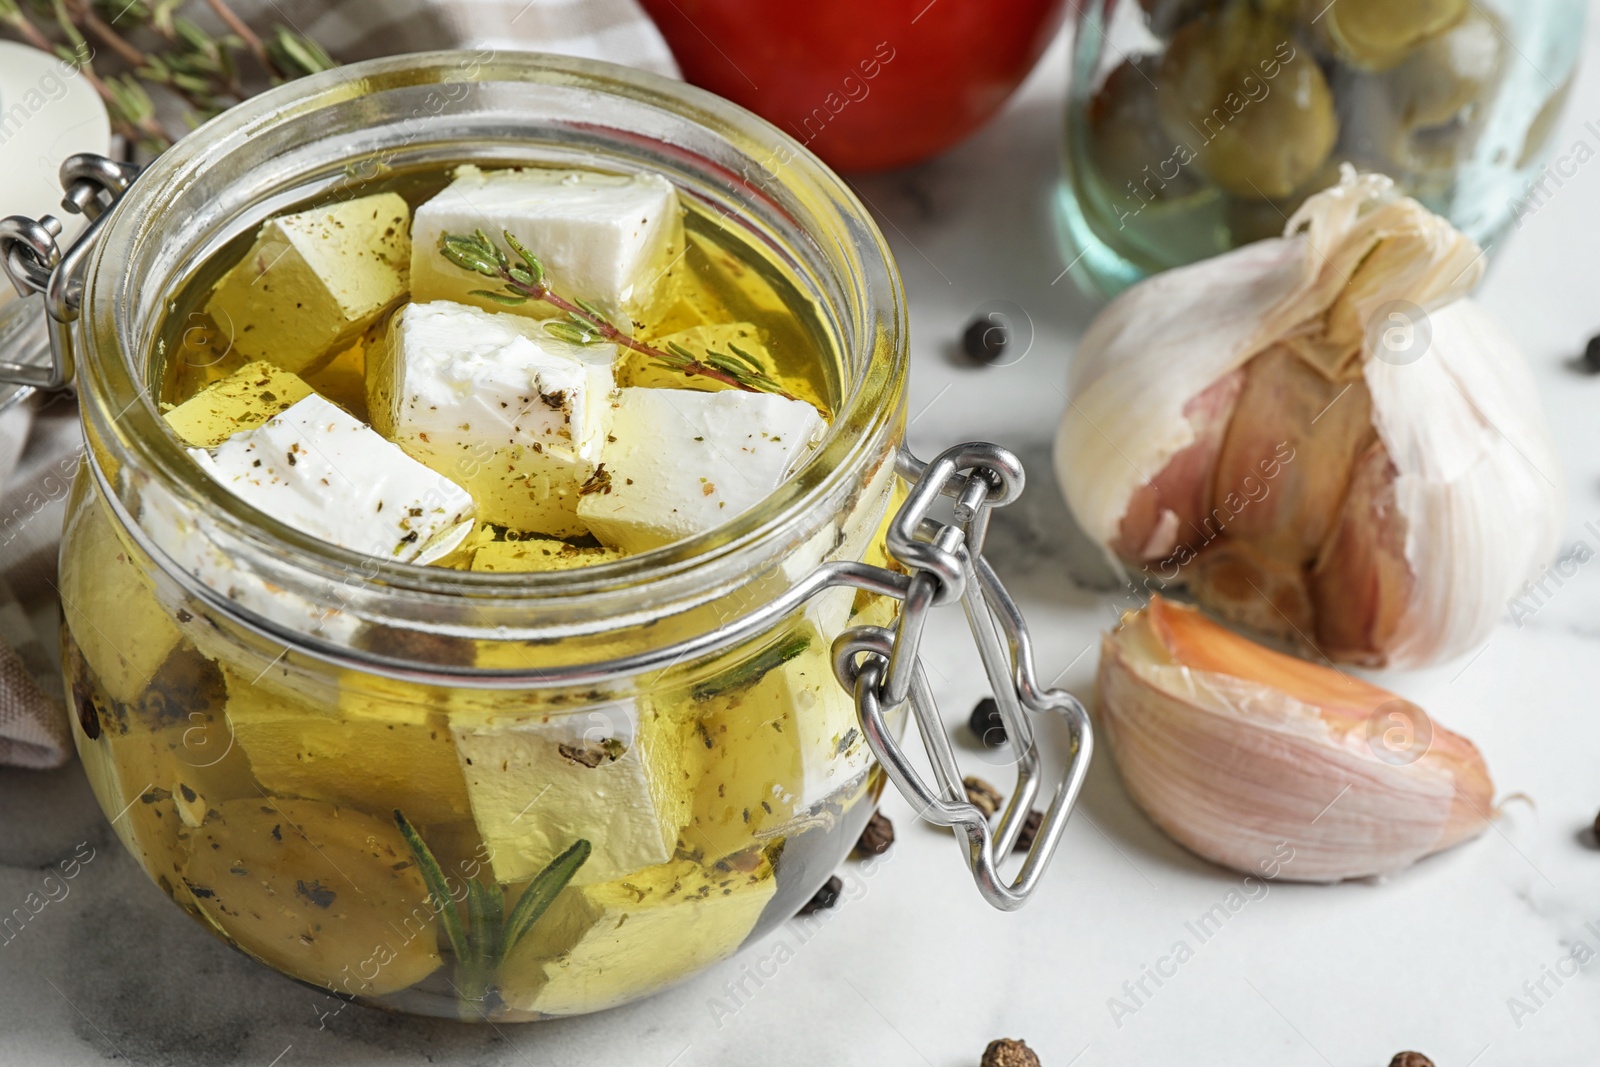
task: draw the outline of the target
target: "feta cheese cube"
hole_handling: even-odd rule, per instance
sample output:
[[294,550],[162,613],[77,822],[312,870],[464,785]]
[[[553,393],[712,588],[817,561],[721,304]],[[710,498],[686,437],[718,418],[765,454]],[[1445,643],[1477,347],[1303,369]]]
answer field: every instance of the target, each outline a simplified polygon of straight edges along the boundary
[[88,495],[69,520],[67,536],[73,545],[73,557],[83,561],[83,565],[66,567],[61,570],[61,599],[65,620],[83,656],[111,699],[125,705],[137,702],[183,637],[168,610],[158,601],[146,575],[154,571],[154,566],[127,546],[118,532],[117,521],[95,495]]
[[220,282],[205,309],[238,351],[253,359],[264,359],[296,374],[311,369],[354,339],[406,294],[411,251],[408,204],[395,193],[381,193],[269,220],[262,227],[251,250]]
[[768,835],[841,790],[856,785],[871,765],[870,751],[860,730],[852,696],[841,687],[832,673],[829,644],[808,627],[802,627],[746,664],[735,666],[724,676],[699,684],[687,695],[688,714],[697,714],[703,771],[694,793],[691,818],[682,835],[686,846],[709,862],[748,848],[753,837]]
[[[460,167],[452,184],[417,209],[412,231],[411,276],[413,299],[423,301],[445,299],[496,309],[499,305],[470,293],[476,289],[498,290],[493,280],[459,269],[440,254],[441,239],[447,233],[470,234],[479,229],[510,255],[502,231],[509,231],[542,262],[552,286],[565,298],[587,300],[614,316],[647,305],[681,245],[681,220],[675,189],[660,175],[617,176],[590,172],[536,169],[484,172],[471,165]],[[555,314],[545,304],[531,302],[519,309],[530,315]]]
[[383,356],[369,371],[369,405],[377,426],[410,456],[470,491],[481,519],[521,530],[560,535],[585,532],[575,515],[577,500],[598,467],[617,353],[614,344],[572,345],[548,335],[537,320],[442,301],[409,305],[394,317]]
[[664,986],[734,954],[750,934],[779,886],[769,863],[763,857],[752,871],[706,867],[684,859],[619,880],[598,885],[568,887],[554,902],[526,940],[511,955],[499,972],[500,996],[514,1009],[557,1015],[573,1015],[607,1009]]
[[579,547],[563,541],[538,538],[515,541],[498,541],[480,546],[474,555],[471,566],[473,571],[502,572],[532,572],[566,570],[612,561],[624,557],[620,551],[602,547]]
[[311,394],[311,388],[298,377],[266,361],[257,361],[247,365],[225,378],[208,385],[186,401],[164,413],[167,424],[190,446],[208,448],[217,446],[237,432],[255,428]]
[[258,427],[234,435],[214,450],[190,449],[190,454],[211,476],[250,505],[303,532],[340,546],[380,557],[421,562],[445,553],[471,531],[472,501],[466,491],[412,459],[355,418],[313,393]]
[[[350,642],[361,629],[361,618],[337,605],[348,591],[328,582],[328,591],[336,595],[322,601],[285,586],[276,576],[265,577],[234,547],[234,536],[177,498],[159,483],[141,478],[138,515],[141,527],[177,566],[201,584],[219,592],[243,608],[273,622],[341,645]],[[234,649],[202,615],[188,619],[182,627],[186,636],[211,657],[226,661]]]
[[253,797],[221,803],[202,829],[192,832],[191,853],[179,884],[189,887],[197,913],[242,951],[306,983],[358,997],[391,994],[416,985],[440,967],[437,918],[426,883],[390,813],[372,814],[311,800]]
[[603,485],[578,500],[577,515],[601,541],[630,553],[641,552],[716,528],[760,502],[778,487],[825,429],[825,423],[811,405],[771,394],[729,390],[710,393],[671,389],[622,388],[611,411],[610,430],[599,455]]
[[605,882],[671,859],[681,827],[689,816],[691,777],[686,765],[690,724],[652,711],[641,712],[631,701],[584,710],[567,708],[481,715],[458,711],[452,717],[452,729],[478,830],[491,854],[495,878],[507,884],[529,879],[580,837],[591,842],[594,852],[575,877],[578,884]]
[[341,690],[336,709],[280,686],[274,678],[253,680],[226,669],[228,724],[262,788],[277,794],[311,798],[354,807],[379,815],[401,808],[412,821],[424,825],[464,820],[470,811],[465,781],[443,715],[396,694],[392,703],[356,684]]

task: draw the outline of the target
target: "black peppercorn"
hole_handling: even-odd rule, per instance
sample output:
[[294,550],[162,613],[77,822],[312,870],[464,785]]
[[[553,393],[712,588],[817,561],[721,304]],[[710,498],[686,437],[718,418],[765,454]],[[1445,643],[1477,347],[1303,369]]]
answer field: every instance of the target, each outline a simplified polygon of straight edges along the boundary
[[1023,1040],[1011,1039],[998,1039],[988,1044],[981,1061],[981,1067],[1041,1067],[1039,1059]]
[[962,780],[967,800],[987,816],[992,818],[1004,804],[1004,796],[989,783],[974,776],[967,776]]
[[1600,334],[1588,339],[1581,361],[1584,369],[1590,373],[1600,373]]
[[857,856],[876,856],[885,854],[894,842],[895,836],[892,822],[880,812],[874,812],[853,849]]
[[1012,851],[1025,852],[1031,849],[1036,838],[1043,816],[1042,812],[1035,810],[1029,812],[1025,819],[1023,827],[1019,832],[1014,847]]
[[73,696],[81,729],[89,740],[97,740],[102,732],[98,710],[94,704],[92,695],[85,684],[75,683],[73,687]]
[[975,361],[988,364],[994,363],[1002,357],[1009,342],[1009,332],[1006,325],[992,316],[979,316],[968,325],[963,335],[963,347],[967,355]]
[[1392,1059],[1388,1067],[1435,1067],[1434,1062],[1428,1057],[1418,1052],[1412,1051],[1404,1051],[1396,1054]]
[[995,698],[988,697],[979,701],[972,711],[968,725],[975,738],[987,748],[1001,748],[1007,743],[1007,735]]
[[826,883],[818,889],[813,896],[799,911],[799,915],[809,915],[820,910],[830,909],[836,906],[842,894],[843,883],[837,875],[830,877]]

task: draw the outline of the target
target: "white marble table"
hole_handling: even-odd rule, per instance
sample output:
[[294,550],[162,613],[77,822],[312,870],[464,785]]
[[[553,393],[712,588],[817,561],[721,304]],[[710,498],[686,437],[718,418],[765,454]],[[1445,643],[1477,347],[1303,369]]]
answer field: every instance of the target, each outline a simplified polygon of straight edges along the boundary
[[[1600,563],[1585,564],[1520,628],[1508,620],[1476,657],[1386,681],[1483,747],[1501,794],[1525,793],[1482,838],[1387,881],[1323,887],[1272,884],[1201,944],[1185,926],[1242,886],[1240,878],[1196,860],[1163,837],[1130,803],[1102,752],[1048,879],[1024,912],[1002,916],[979,901],[948,835],[917,824],[898,797],[887,802],[900,839],[885,861],[847,867],[847,900],[813,929],[789,926],[708,974],[644,1004],[588,1019],[514,1028],[409,1020],[336,1003],[253,964],[212,939],[150,887],[109,833],[75,765],[52,775],[0,770],[0,912],[40,888],[45,869],[88,841],[95,857],[21,936],[0,948],[0,1063],[45,1067],[119,1059],[149,1065],[455,1064],[490,1065],[834,1065],[973,1067],[991,1037],[1026,1036],[1048,1067],[1119,1065],[1382,1067],[1397,1049],[1420,1048],[1443,1067],[1593,1064],[1600,1060],[1600,857],[1587,828],[1600,802]],[[924,455],[964,438],[989,438],[1018,449],[1031,464],[1032,490],[994,530],[991,555],[1019,592],[1038,639],[1043,675],[1083,694],[1091,690],[1096,636],[1120,607],[1078,545],[1064,539],[1066,516],[1048,469],[1048,444],[1061,407],[1065,366],[1093,308],[1061,274],[1049,213],[1065,62],[1060,43],[1000,120],[953,153],[913,172],[862,181],[904,270],[913,315],[912,443]],[[1600,484],[1600,382],[1566,366],[1600,322],[1600,168],[1583,169],[1510,239],[1481,293],[1526,349],[1540,380],[1569,477],[1568,547],[1599,551]],[[1004,369],[974,369],[952,355],[958,330],[979,304],[1005,299],[1025,309],[1037,332],[1028,357]],[[937,692],[952,723],[986,690],[957,617],[939,619],[928,640],[944,671]],[[1580,76],[1558,145],[1594,140],[1582,123],[1600,114],[1600,73]],[[1194,957],[1136,1004],[1125,988],[1183,938]],[[1111,997],[1137,1010],[1112,1014]]]

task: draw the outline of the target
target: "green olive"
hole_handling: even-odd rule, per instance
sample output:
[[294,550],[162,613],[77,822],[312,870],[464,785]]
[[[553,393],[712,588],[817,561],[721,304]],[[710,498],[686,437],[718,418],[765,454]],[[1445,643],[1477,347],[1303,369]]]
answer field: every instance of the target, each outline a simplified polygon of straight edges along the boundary
[[1390,153],[1403,167],[1420,171],[1454,166],[1472,153],[1488,120],[1489,107],[1503,80],[1507,61],[1506,37],[1498,17],[1475,8],[1448,30],[1419,44],[1405,61],[1385,75],[1386,88],[1399,118],[1398,138]]
[[1163,56],[1158,71],[1158,106],[1167,135],[1196,153],[1198,164],[1214,183],[1237,197],[1286,198],[1323,164],[1338,136],[1338,124],[1327,82],[1307,50],[1296,41],[1290,24],[1234,7],[1220,15],[1203,17],[1181,29]]
[[1498,17],[1474,9],[1444,32],[1419,43],[1401,64],[1380,74],[1345,69],[1336,75],[1334,83],[1344,121],[1346,141],[1361,150],[1367,165],[1405,179],[1417,191],[1434,178],[1445,178],[1474,152],[1489,119],[1491,106],[1505,76],[1508,52]]
[[[1499,16],[1474,8],[1447,31],[1421,42],[1404,62],[1386,74],[1387,87],[1396,104],[1401,124],[1408,128],[1436,126],[1461,120],[1463,110],[1486,102],[1498,88],[1506,67],[1506,32]],[[1481,119],[1483,108],[1479,105],[1477,118]]]
[[1466,0],[1337,0],[1327,8],[1320,21],[1336,55],[1345,63],[1364,70],[1380,71],[1389,69],[1401,62],[1415,45],[1449,27],[1460,19],[1472,5]]
[[441,963],[437,950],[437,915],[408,847],[393,822],[323,802],[263,797],[225,802],[194,834],[183,880],[209,922],[241,949],[295,978],[351,995],[379,995],[407,988],[433,972]]
[[1164,132],[1156,106],[1155,64],[1147,59],[1124,62],[1114,69],[1094,96],[1088,108],[1089,147],[1100,178],[1109,188],[1112,196],[1127,199],[1130,211],[1150,200],[1171,200],[1197,190],[1201,186],[1193,168],[1182,165],[1183,154],[1178,144]]

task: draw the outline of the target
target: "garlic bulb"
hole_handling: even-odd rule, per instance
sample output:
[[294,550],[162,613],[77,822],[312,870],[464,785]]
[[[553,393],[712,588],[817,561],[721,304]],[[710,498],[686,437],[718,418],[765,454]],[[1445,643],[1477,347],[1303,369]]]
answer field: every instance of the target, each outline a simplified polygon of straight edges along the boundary
[[1379,666],[1420,665],[1462,653],[1483,641],[1508,602],[1553,556],[1560,536],[1563,498],[1558,465],[1530,373],[1507,335],[1466,295],[1483,270],[1476,244],[1377,175],[1358,175],[1346,166],[1339,184],[1307,200],[1286,227],[1286,235],[1153,277],[1117,298],[1094,322],[1075,355],[1069,404],[1056,443],[1057,477],[1079,522],[1118,565],[1142,573],[1148,586],[1185,581],[1200,600],[1229,619],[1308,645],[1336,660]]
[[1390,873],[1483,832],[1491,811],[1493,788],[1483,759],[1473,743],[1430,722],[1420,708],[1379,687],[1250,642],[1189,609],[1156,596],[1144,610],[1128,613],[1103,642],[1098,678],[1099,719],[1126,786],[1135,801],[1169,836],[1206,859],[1242,871],[1259,874],[1269,863],[1284,879],[1319,882]]

